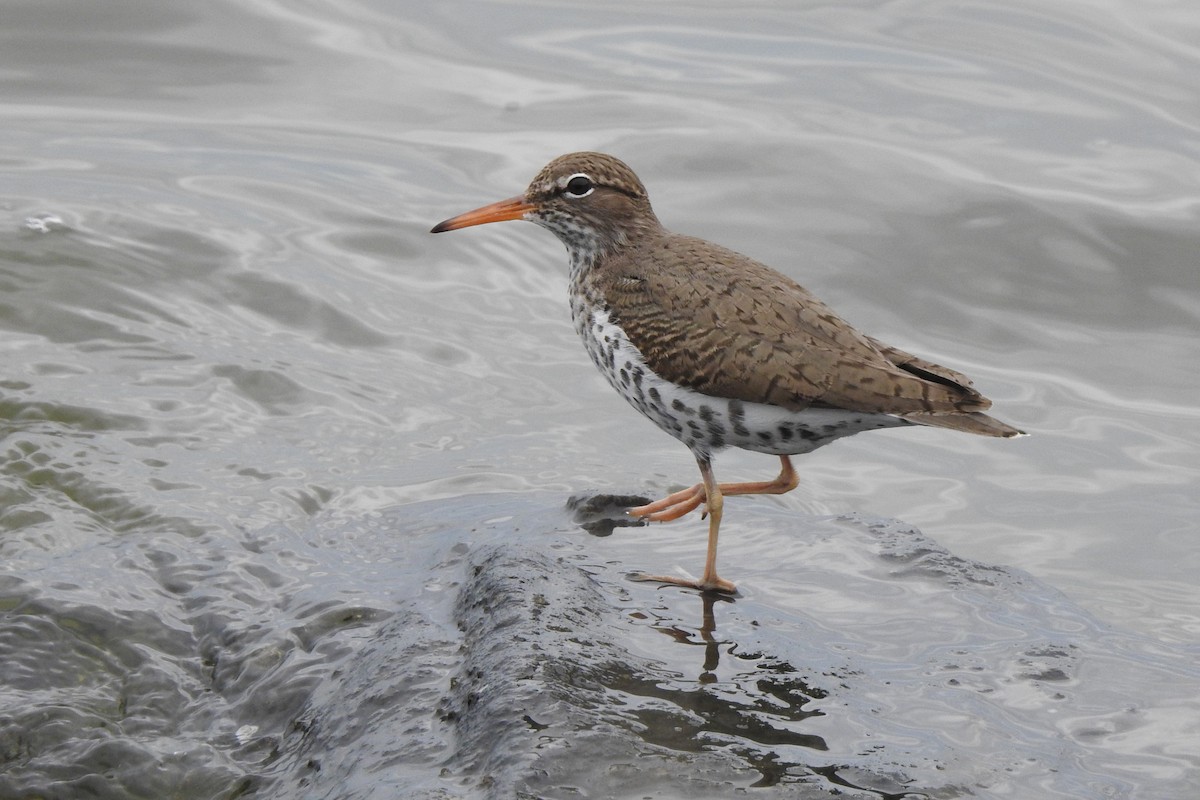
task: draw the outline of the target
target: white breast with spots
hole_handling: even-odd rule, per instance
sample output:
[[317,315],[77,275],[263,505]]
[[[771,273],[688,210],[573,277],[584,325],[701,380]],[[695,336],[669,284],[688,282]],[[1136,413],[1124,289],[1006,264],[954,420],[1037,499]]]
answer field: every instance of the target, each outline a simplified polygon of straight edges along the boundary
[[806,453],[842,437],[864,431],[912,424],[894,416],[820,408],[792,411],[773,405],[710,396],[673,384],[654,373],[646,364],[642,355],[604,310],[589,309],[578,297],[572,304],[573,319],[590,357],[614,388],[632,405],[661,428],[681,441],[697,454],[711,454],[729,446],[775,455],[792,455]]

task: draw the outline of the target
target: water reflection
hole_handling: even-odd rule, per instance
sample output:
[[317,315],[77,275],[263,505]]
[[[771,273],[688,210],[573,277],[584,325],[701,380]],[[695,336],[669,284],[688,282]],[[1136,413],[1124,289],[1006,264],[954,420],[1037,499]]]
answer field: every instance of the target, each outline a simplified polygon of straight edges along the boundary
[[[701,624],[697,630],[691,630],[674,625],[655,626],[657,630],[669,636],[678,643],[688,645],[703,645],[705,652],[702,669],[698,676],[699,683],[712,683],[717,681],[716,671],[719,666],[721,649],[720,645],[725,643],[717,640],[714,635],[716,628],[715,604],[719,602],[734,602],[733,598],[726,595],[710,592],[703,592],[699,594],[702,605]],[[700,642],[695,641],[695,635],[698,631]]]
[[[703,648],[703,658],[694,687],[671,690],[658,683],[650,689],[644,685],[621,688],[639,696],[668,700],[684,714],[641,711],[635,715],[644,726],[643,740],[689,752],[721,743],[745,740],[731,749],[762,775],[751,788],[774,786],[807,770],[835,780],[836,767],[780,760],[779,746],[792,746],[819,752],[830,750],[822,736],[795,731],[795,726],[810,718],[823,716],[824,712],[804,707],[827,696],[823,690],[809,685],[791,664],[767,657],[762,652],[742,652],[736,640],[717,637],[717,604],[733,604],[736,599],[716,592],[697,593],[700,604],[700,627],[686,628],[667,615],[651,626],[679,645]],[[728,680],[718,677],[722,653],[736,660],[731,669],[736,675]],[[632,612],[632,619],[644,618],[643,612]],[[834,781],[849,787],[850,782]]]

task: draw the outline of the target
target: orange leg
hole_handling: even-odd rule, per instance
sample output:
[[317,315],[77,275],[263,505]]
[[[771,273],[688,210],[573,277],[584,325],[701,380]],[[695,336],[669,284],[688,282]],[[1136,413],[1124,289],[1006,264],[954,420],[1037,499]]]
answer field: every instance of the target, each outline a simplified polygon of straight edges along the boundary
[[[692,487],[674,493],[650,504],[629,509],[628,514],[652,521],[669,521],[680,518],[694,510],[704,502],[706,497],[705,483],[698,483]],[[782,466],[780,474],[772,481],[720,484],[718,488],[723,495],[773,494],[782,494],[793,490],[798,484],[798,477],[787,455],[780,456]]]
[[[705,591],[718,591],[732,594],[736,592],[736,586],[730,581],[720,578],[716,570],[716,557],[719,528],[723,510],[723,499],[722,488],[716,481],[713,475],[710,458],[706,456],[696,456],[703,482],[700,486],[707,499],[709,522],[709,535],[707,556],[704,571],[700,580],[688,579],[670,576],[638,575],[637,580],[661,582],[693,588]],[[756,484],[737,484],[734,486],[751,486]],[[784,455],[785,464],[790,468]]]

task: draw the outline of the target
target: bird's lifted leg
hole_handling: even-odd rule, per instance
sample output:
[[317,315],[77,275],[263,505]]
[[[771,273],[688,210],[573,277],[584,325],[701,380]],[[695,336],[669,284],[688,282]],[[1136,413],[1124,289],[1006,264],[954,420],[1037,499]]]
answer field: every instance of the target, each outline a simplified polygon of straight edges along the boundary
[[[703,482],[674,493],[653,503],[629,509],[629,515],[652,521],[670,521],[679,518],[696,509],[705,501],[706,494]],[[773,480],[769,481],[723,484],[719,486],[721,493],[726,496],[756,494],[782,494],[795,489],[798,484],[798,476],[787,455],[781,455],[781,473]]]
[[716,559],[719,529],[723,508],[723,499],[722,488],[715,480],[712,469],[710,455],[697,455],[697,461],[703,480],[700,486],[707,501],[709,528],[708,550],[704,571],[700,580],[688,579],[672,576],[638,575],[637,580],[661,582],[709,591],[717,591],[732,594],[736,592],[736,586],[732,582],[719,577],[716,570]]

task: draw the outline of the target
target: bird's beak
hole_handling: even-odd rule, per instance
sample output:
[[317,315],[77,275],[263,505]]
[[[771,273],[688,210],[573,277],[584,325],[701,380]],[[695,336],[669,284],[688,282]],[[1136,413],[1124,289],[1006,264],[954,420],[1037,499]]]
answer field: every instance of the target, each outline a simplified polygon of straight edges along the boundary
[[431,229],[432,234],[493,222],[522,219],[525,214],[535,209],[534,205],[526,201],[525,196],[518,196],[490,204],[443,221]]

